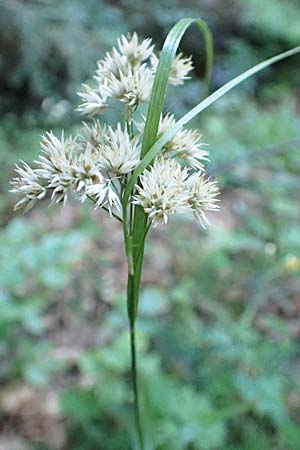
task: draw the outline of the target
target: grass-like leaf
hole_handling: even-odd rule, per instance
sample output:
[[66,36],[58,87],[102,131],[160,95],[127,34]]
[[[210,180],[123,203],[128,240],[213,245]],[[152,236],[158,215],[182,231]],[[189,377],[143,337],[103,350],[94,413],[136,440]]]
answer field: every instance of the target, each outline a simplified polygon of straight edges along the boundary
[[142,159],[156,140],[159,123],[171,68],[180,42],[186,30],[194,23],[195,23],[202,33],[205,42],[206,54],[206,70],[205,79],[208,86],[209,84],[213,61],[213,45],[211,33],[206,23],[201,19],[190,19],[187,18],[179,20],[170,31],[166,39],[162,49],[150,99],[143,138],[141,155]]
[[[161,52],[152,90],[146,121],[142,144],[141,157],[144,158],[153,146],[157,138],[157,134],[169,77],[179,44],[186,30],[194,23],[202,33],[205,45],[206,57],[206,67],[205,80],[208,88],[213,62],[213,45],[212,36],[208,26],[202,19],[185,18],[178,21],[171,30],[166,39]],[[134,274],[129,277],[128,284],[130,304],[128,304],[128,311],[132,321],[134,321],[137,313],[138,297],[139,288],[144,250],[144,244],[147,228],[147,216],[140,206],[136,206],[133,221],[133,229],[132,238]],[[126,208],[131,190],[123,197],[123,207]]]

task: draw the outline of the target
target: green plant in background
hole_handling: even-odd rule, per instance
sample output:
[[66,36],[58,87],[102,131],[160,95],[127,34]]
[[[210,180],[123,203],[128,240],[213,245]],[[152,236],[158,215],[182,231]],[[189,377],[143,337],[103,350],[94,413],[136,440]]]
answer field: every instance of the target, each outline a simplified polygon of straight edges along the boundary
[[[289,417],[286,402],[286,384],[292,383],[290,368],[297,351],[296,346],[287,337],[285,328],[275,327],[284,340],[275,343],[270,339],[265,339],[245,320],[238,322],[216,302],[201,303],[206,320],[202,320],[193,309],[200,306],[197,297],[198,285],[190,280],[169,287],[167,291],[149,288],[141,295],[139,312],[138,347],[140,358],[140,373],[143,380],[143,417],[148,448],[179,450],[190,446],[194,449],[243,449],[270,448],[274,424],[278,433],[277,440],[284,443],[289,449],[295,448],[297,425]],[[70,444],[73,450],[84,448],[106,449],[130,448],[130,443],[124,432],[128,425],[126,405],[130,397],[126,377],[129,370],[126,325],[123,309],[123,297],[115,301],[115,308],[107,315],[102,327],[110,334],[106,347],[83,353],[79,362],[80,374],[90,382],[80,390],[71,388],[65,391],[62,398],[63,412],[73,419]],[[204,246],[194,241],[194,249]]]
[[[180,55],[176,56],[177,48],[187,28],[195,23],[203,33],[207,55],[207,68],[206,77],[208,82],[212,63],[212,43],[209,30],[202,20],[182,19],[170,30],[158,61],[149,39],[139,43],[136,34],[119,40],[118,49],[106,54],[105,60],[99,61],[95,79],[97,83],[96,89],[86,85],[80,95],[85,102],[78,108],[89,116],[102,113],[106,108],[110,99],[122,101],[125,105],[123,123],[115,129],[103,126],[97,119],[91,126],[84,123],[80,138],[58,139],[52,132],[43,136],[42,153],[37,162],[37,168],[33,169],[25,163],[16,169],[19,175],[13,182],[13,191],[24,195],[15,207],[29,209],[38,201],[43,199],[50,190],[53,202],[65,204],[70,190],[82,201],[89,200],[108,212],[123,225],[125,247],[128,264],[127,304],[130,329],[131,373],[134,397],[135,422],[138,446],[141,450],[145,448],[139,405],[137,377],[135,323],[137,317],[141,275],[143,262],[145,240],[150,227],[167,223],[168,215],[178,212],[193,212],[203,226],[206,222],[205,210],[216,210],[218,190],[214,181],[204,178],[203,160],[207,159],[207,153],[200,144],[200,135],[195,131],[187,131],[182,127],[233,88],[256,73],[276,62],[300,52],[298,47],[262,62],[232,80],[209,96],[176,122],[171,115],[162,116],[163,103],[168,83],[176,85],[182,84],[191,68],[191,60]],[[204,423],[214,415],[208,401],[193,403],[193,390],[178,388],[178,402],[190,406],[186,436],[181,445],[191,441],[197,446],[206,430],[193,426],[193,419]],[[138,106],[144,102],[149,103],[145,122],[138,118]],[[215,436],[223,436],[222,424],[215,427]],[[155,398],[155,390],[149,394],[151,400]],[[174,421],[182,419],[179,411]],[[170,395],[169,408],[173,409]],[[170,384],[170,393],[174,390]]]
[[[43,315],[45,308],[49,306],[51,295],[66,285],[70,276],[70,270],[83,251],[82,246],[84,238],[80,232],[57,232],[50,234],[45,234],[45,230],[42,226],[30,225],[22,219],[12,221],[0,238],[1,253],[0,258],[1,271],[0,278],[1,293],[0,302],[1,307],[0,328],[0,337],[1,365],[0,380],[5,380],[10,376],[15,379],[23,378],[27,381],[36,385],[41,385],[45,383],[52,371],[60,366],[50,356],[50,344],[45,339],[37,343],[37,338],[42,336],[45,330]],[[25,333],[21,341],[16,345],[19,333]]]

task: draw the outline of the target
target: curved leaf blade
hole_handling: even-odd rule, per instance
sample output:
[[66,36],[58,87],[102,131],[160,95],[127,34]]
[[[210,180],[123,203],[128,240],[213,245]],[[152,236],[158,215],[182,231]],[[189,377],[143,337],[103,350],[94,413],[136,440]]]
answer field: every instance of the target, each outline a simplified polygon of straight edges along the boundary
[[183,36],[187,29],[194,23],[195,23],[203,35],[206,53],[206,71],[205,78],[207,85],[209,82],[213,61],[213,43],[211,33],[206,23],[201,19],[184,18],[178,21],[169,32],[165,41],[160,55],[159,62],[152,89],[146,121],[142,145],[141,156],[143,158],[156,139],[160,117],[162,112],[163,104],[173,61],[174,61],[178,47]]

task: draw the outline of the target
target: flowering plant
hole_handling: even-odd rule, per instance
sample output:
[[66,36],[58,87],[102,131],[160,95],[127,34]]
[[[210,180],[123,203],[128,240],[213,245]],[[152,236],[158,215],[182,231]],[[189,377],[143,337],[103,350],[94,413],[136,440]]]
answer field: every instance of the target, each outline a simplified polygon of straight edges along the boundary
[[[79,95],[83,101],[78,110],[89,118],[94,118],[91,123],[83,122],[81,132],[78,136],[65,138],[63,132],[59,138],[49,131],[42,137],[41,152],[34,169],[24,162],[16,168],[18,175],[12,182],[12,192],[22,194],[22,198],[14,208],[27,211],[50,192],[51,202],[65,204],[71,191],[80,202],[92,201],[96,209],[101,208],[122,224],[128,267],[127,305],[130,329],[131,369],[133,386],[135,419],[139,449],[144,449],[144,443],[139,409],[135,341],[135,325],[138,309],[138,302],[145,241],[149,229],[168,222],[169,216],[175,213],[192,213],[204,229],[208,222],[205,211],[218,211],[218,187],[216,181],[206,177],[204,164],[208,159],[208,152],[201,140],[202,136],[198,131],[183,128],[190,120],[239,83],[271,64],[300,51],[298,47],[261,63],[232,80],[201,102],[178,121],[170,113],[162,114],[163,102],[168,84],[181,85],[186,80],[193,67],[191,58],[176,53],[183,34],[192,23],[196,24],[203,34],[206,52],[206,78],[208,82],[212,65],[212,39],[209,29],[202,20],[182,19],[172,29],[168,35],[159,57],[155,54],[151,39],[139,40],[137,33],[119,38],[117,45],[100,60],[94,77],[95,88],[85,84]],[[123,113],[123,120],[114,128],[101,122],[98,117],[110,106],[112,100],[117,101]],[[142,103],[149,103],[146,117],[138,120],[137,111]]]

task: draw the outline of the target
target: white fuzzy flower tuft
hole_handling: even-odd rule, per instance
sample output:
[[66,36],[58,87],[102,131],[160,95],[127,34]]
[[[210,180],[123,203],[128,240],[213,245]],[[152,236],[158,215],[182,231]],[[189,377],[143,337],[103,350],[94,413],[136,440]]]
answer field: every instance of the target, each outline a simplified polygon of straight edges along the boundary
[[139,43],[138,37],[135,32],[133,35],[123,36],[118,40],[118,50],[114,47],[111,52],[108,52],[103,60],[98,61],[98,66],[95,77],[99,87],[104,86],[105,99],[110,98],[117,99],[131,106],[136,106],[141,103],[148,101],[153,83],[153,70],[145,64],[143,62],[149,59],[153,54],[153,50],[154,46],[151,45],[151,39],[145,39]]
[[87,85],[83,83],[83,91],[77,94],[85,101],[76,109],[83,114],[91,117],[97,114],[102,114],[105,110],[107,106],[107,90],[105,85],[98,85],[98,89],[94,89]]
[[141,103],[146,102],[149,100],[153,82],[153,75],[151,70],[144,64],[135,69],[130,68],[126,71],[120,71],[117,76],[112,74],[110,78],[107,89],[108,96],[119,100],[130,106],[137,106]]
[[24,207],[26,211],[32,207],[37,200],[41,200],[46,194],[47,190],[52,190],[52,201],[65,204],[67,199],[67,192],[73,188],[74,181],[70,164],[70,159],[72,152],[76,145],[76,141],[72,138],[65,140],[63,133],[61,139],[58,139],[51,131],[42,137],[41,150],[41,154],[36,162],[38,168],[34,169],[24,163],[22,168],[17,166],[17,171],[21,177],[13,179],[14,189],[11,191],[21,193],[25,196],[16,204],[15,208],[18,209]]
[[177,85],[181,85],[183,84],[185,80],[189,79],[188,74],[193,68],[193,65],[191,57],[183,57],[182,52],[175,57],[172,67],[169,79],[169,83],[175,86]]
[[47,190],[45,186],[45,182],[41,180],[36,170],[32,169],[29,165],[22,161],[23,167],[16,165],[16,171],[19,176],[14,178],[11,183],[12,187],[13,187],[10,192],[23,195],[23,198],[15,205],[14,210],[18,210],[21,209],[25,212],[29,211],[35,204],[37,200],[40,200],[46,196]]
[[183,212],[189,209],[188,199],[189,195],[183,188],[184,182],[187,177],[188,173],[186,168],[182,168],[174,159],[165,159],[159,156],[154,162],[153,166],[149,169],[144,170],[140,178],[141,185],[136,185],[137,193],[133,199],[133,203],[142,206],[152,222],[153,227],[159,224],[166,224],[168,220],[168,216],[176,212]]
[[[140,41],[136,33],[131,34],[133,35],[123,36],[118,39],[117,48],[113,47],[111,51],[106,53],[104,59],[99,60],[97,64],[97,69],[94,78],[97,84],[97,88],[93,89],[87,85],[83,85],[83,92],[77,93],[84,101],[77,109],[83,113],[91,116],[102,113],[105,109],[109,99],[116,99],[125,103],[130,107],[135,107],[142,103],[149,101],[155,73],[158,65],[158,59],[154,52],[154,47],[151,43],[151,39],[145,39]],[[180,53],[174,60],[169,79],[169,84],[178,85],[182,84],[188,78],[188,74],[193,68],[192,62],[190,57],[186,58]]]
[[103,176],[99,170],[98,159],[98,154],[88,142],[84,148],[77,145],[76,140],[71,137],[65,141],[63,133],[60,140],[51,132],[47,132],[42,138],[40,158],[35,162],[38,168],[32,169],[25,163],[23,168],[18,167],[17,172],[22,176],[13,180],[14,192],[24,193],[25,197],[15,206],[18,208],[23,206],[27,209],[34,205],[36,200],[42,199],[46,194],[47,189],[52,192],[51,198],[52,202],[65,204],[67,200],[69,191],[74,191],[79,198],[84,201],[86,197],[86,190],[89,185],[102,182]]
[[100,207],[107,207],[111,216],[114,211],[121,214],[122,210],[122,207],[119,195],[114,189],[111,183],[103,178],[100,182],[92,185],[88,186],[86,191],[88,195],[94,199],[96,205],[96,209]]
[[188,202],[195,216],[199,221],[203,229],[209,223],[205,213],[207,211],[217,211],[219,208],[218,204],[219,200],[216,198],[220,193],[216,181],[212,181],[209,179],[205,179],[204,175],[199,176],[199,173],[194,173],[185,181],[185,185],[186,191],[189,195]]
[[153,53],[154,46],[151,44],[152,40],[148,38],[139,43],[138,36],[135,31],[133,34],[126,37],[123,34],[119,40],[118,38],[118,45],[120,53],[125,56],[130,64],[134,66],[143,62],[150,58]]
[[[176,135],[165,144],[163,151],[165,157],[177,157],[191,167],[197,170],[204,170],[204,166],[202,161],[208,161],[208,151],[204,149],[207,144],[201,142],[202,135],[196,130],[181,129]],[[161,116],[158,131],[158,139],[168,130],[175,125],[176,121],[174,116],[170,114],[166,114],[165,116]],[[135,124],[141,133],[144,131],[145,122]]]
[[106,143],[99,147],[99,165],[102,171],[105,172],[114,174],[118,176],[131,172],[136,167],[140,160],[140,147],[138,143],[137,137],[131,140],[127,131],[122,129],[119,123],[114,131],[111,127],[108,127],[106,135]]
[[70,162],[71,171],[73,179],[73,188],[82,202],[85,201],[87,194],[87,190],[89,186],[95,183],[100,184],[104,182],[103,177],[99,169],[98,162],[98,155],[94,151],[91,145],[87,144],[85,150],[78,154],[73,157]]
[[[189,79],[188,74],[193,69],[193,65],[191,57],[183,57],[183,53],[179,53],[175,58],[172,65],[168,83],[175,86],[183,84],[185,80]],[[151,64],[153,72],[155,73],[157,69],[159,60],[157,56],[154,53],[151,58]]]
[[40,177],[48,181],[47,188],[52,190],[52,201],[56,203],[62,203],[65,205],[68,195],[68,191],[72,190],[74,182],[70,161],[73,153],[77,151],[76,143],[76,139],[71,137],[65,141],[63,132],[60,140],[52,132],[48,132],[42,137],[41,150],[41,154],[38,160],[34,162],[39,166],[36,170]]
[[105,140],[107,129],[106,124],[102,125],[98,119],[97,119],[93,121],[93,123],[89,126],[87,123],[83,122],[82,133],[81,140],[82,140],[84,144],[90,144],[94,150],[94,151],[98,151],[98,147],[105,142]]
[[105,58],[97,62],[97,69],[94,78],[100,86],[106,83],[110,84],[109,83],[110,77],[114,75],[117,76],[120,71],[126,71],[130,67],[128,63],[127,56],[120,54],[116,48],[112,48],[111,52],[107,52]]
[[109,85],[111,76],[119,77],[120,72],[125,73],[129,70],[131,70],[139,68],[142,62],[150,58],[153,54],[153,50],[154,46],[151,45],[151,39],[145,39],[140,44],[137,34],[133,32],[133,35],[128,35],[127,37],[123,35],[118,40],[118,50],[114,46],[110,52],[107,52],[104,59],[98,61],[97,65],[97,69],[95,77],[96,80],[101,86],[105,80]]

